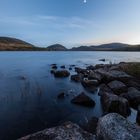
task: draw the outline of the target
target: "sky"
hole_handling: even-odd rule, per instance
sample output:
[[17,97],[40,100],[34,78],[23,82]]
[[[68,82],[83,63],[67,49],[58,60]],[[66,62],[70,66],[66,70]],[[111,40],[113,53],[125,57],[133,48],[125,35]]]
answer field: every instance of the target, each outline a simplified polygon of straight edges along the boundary
[[6,36],[18,38],[31,43],[37,46],[44,47],[53,44],[59,43],[64,45],[69,48],[81,45],[96,45],[106,43],[119,42],[131,44],[140,44],[140,0],[0,0],[0,36]]

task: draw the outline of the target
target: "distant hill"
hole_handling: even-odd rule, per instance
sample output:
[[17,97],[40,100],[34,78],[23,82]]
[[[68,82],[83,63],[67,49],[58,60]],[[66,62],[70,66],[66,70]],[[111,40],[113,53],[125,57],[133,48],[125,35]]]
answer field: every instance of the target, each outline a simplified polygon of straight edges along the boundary
[[68,49],[62,45],[61,44],[57,44],[51,45],[46,48],[37,47],[31,44],[19,39],[7,37],[0,37],[0,51],[140,51],[140,45],[132,45],[120,43],[113,43],[98,45],[94,46],[96,45],[87,46],[73,47],[72,49]]
[[96,46],[85,46],[75,47],[69,50],[74,51],[140,51],[140,45],[131,45],[120,43],[112,43],[108,44],[104,44]]
[[53,44],[55,45],[51,45],[46,48],[48,52],[49,51],[66,51],[67,49],[67,48],[60,44]]
[[0,37],[0,51],[30,51],[39,50],[43,50],[46,48],[42,48],[36,47],[33,45],[22,40],[14,38],[8,37]]

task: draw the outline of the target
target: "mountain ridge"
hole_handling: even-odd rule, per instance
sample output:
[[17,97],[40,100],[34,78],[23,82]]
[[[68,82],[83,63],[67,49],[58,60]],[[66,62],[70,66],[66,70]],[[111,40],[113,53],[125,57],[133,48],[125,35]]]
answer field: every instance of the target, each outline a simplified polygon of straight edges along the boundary
[[131,45],[123,43],[112,43],[97,45],[83,46],[75,47],[68,49],[64,46],[60,44],[54,44],[49,46],[45,48],[41,47],[38,47],[27,42],[19,39],[8,37],[0,37],[0,51],[140,51],[140,45]]

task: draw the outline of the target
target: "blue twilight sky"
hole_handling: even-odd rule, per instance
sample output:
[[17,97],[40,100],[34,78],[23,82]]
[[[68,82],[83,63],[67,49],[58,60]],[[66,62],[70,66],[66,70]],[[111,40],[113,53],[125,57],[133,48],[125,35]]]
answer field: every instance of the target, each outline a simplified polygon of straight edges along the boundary
[[99,44],[113,42],[121,42],[125,43],[136,44],[140,43],[140,0],[89,0],[85,3],[86,0],[0,0],[0,36],[9,36],[18,38],[40,46],[47,46],[56,43],[60,43],[68,47],[82,45]]

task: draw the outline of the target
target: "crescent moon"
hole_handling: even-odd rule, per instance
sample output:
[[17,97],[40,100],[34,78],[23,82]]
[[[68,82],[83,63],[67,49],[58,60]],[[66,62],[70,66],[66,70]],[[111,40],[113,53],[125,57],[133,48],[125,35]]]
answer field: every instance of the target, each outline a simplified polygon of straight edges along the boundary
[[84,0],[84,3],[87,3],[87,0]]

